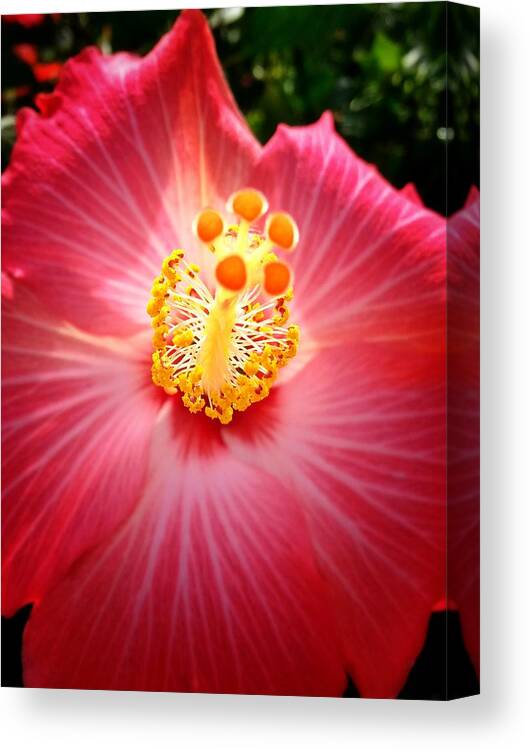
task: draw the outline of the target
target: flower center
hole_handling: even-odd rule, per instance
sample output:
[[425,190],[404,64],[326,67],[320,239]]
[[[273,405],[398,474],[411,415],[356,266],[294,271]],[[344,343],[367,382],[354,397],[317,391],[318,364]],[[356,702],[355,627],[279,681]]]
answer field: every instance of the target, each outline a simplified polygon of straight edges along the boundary
[[228,209],[237,216],[239,224],[226,227],[221,215],[215,210],[205,209],[194,219],[194,232],[215,256],[215,289],[210,289],[200,275],[200,267],[186,263],[183,250],[174,250],[163,262],[161,275],[155,279],[147,309],[152,319],[153,333],[152,380],[169,394],[181,394],[184,405],[193,413],[204,411],[207,416],[227,425],[232,419],[234,411],[242,411],[268,395],[280,369],[296,354],[300,331],[296,325],[286,326],[289,317],[288,302],[293,298],[292,275],[288,266],[278,259],[272,249],[293,250],[298,240],[297,226],[289,214],[279,213],[269,215],[263,234],[251,226],[267,212],[267,201],[259,191],[247,189],[236,192],[228,202]]

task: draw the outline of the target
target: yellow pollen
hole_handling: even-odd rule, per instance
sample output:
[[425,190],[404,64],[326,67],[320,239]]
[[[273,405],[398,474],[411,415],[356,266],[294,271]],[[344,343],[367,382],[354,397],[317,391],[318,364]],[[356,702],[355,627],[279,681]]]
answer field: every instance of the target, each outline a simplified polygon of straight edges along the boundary
[[252,404],[267,397],[281,369],[296,354],[299,338],[298,326],[286,326],[289,319],[288,304],[293,298],[290,269],[271,252],[274,245],[283,249],[292,249],[297,239],[297,228],[293,219],[284,213],[272,215],[281,218],[277,225],[269,224],[265,236],[250,226],[267,211],[267,200],[258,190],[246,189],[233,194],[228,206],[240,219],[240,224],[227,226],[220,214],[212,209],[205,209],[195,218],[194,231],[200,240],[211,246],[217,260],[214,277],[217,285],[213,287],[203,278],[198,265],[186,263],[182,249],[174,250],[163,261],[161,274],[154,280],[147,308],[153,330],[152,380],[169,395],[180,395],[182,402],[191,413],[203,412],[209,417],[228,425],[236,411],[244,411]]

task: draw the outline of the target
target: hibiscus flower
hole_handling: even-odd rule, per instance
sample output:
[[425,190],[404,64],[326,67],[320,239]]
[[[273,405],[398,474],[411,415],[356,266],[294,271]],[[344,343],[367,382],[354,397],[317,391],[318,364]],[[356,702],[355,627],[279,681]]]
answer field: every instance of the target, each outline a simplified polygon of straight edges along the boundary
[[[336,135],[329,113],[309,127],[280,127],[264,148],[256,142],[239,113],[223,77],[205,18],[189,10],[145,59],[122,53],[106,57],[89,48],[65,65],[54,93],[38,96],[39,113],[25,108],[18,117],[18,137],[4,181],[4,413],[3,608],[8,616],[27,603],[34,603],[24,637],[24,679],[26,686],[317,695],[342,695],[349,674],[363,696],[396,696],[422,646],[432,606],[445,595],[445,413],[444,300],[446,221],[422,206],[412,188],[397,192]],[[198,341],[220,342],[216,354],[205,359]]]

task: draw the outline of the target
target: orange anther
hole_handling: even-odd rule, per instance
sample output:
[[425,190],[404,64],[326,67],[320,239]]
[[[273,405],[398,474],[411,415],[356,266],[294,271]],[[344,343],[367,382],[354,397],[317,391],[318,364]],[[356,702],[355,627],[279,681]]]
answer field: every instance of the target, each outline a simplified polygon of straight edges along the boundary
[[274,261],[267,263],[264,267],[264,283],[263,285],[267,293],[272,296],[277,296],[285,292],[289,287],[291,279],[291,272],[289,268],[285,263],[278,261]]
[[215,271],[216,279],[221,286],[230,291],[236,292],[240,291],[245,287],[247,279],[247,274],[246,265],[243,259],[240,255],[230,255],[221,260],[217,265]]
[[299,238],[299,232],[296,224],[290,215],[285,213],[273,213],[269,218],[267,222],[266,231],[268,237],[273,244],[285,250],[293,250],[297,243]]
[[250,188],[241,190],[233,194],[228,202],[228,209],[240,217],[249,222],[253,222],[265,213],[269,207],[263,194],[259,191]]
[[199,213],[195,220],[194,230],[196,234],[201,241],[208,244],[214,241],[219,236],[222,234],[224,227],[223,219],[219,213],[212,209],[205,209]]

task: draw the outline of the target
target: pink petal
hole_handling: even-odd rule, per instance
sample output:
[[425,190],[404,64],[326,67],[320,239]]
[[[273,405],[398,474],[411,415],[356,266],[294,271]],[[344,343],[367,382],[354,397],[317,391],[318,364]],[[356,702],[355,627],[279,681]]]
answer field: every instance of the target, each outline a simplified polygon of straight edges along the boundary
[[417,347],[439,352],[442,338],[438,306],[442,280],[445,275],[445,221],[439,216],[415,204],[390,186],[375,169],[358,158],[334,132],[330,115],[324,115],[319,122],[310,127],[292,128],[281,126],[265,148],[254,172],[253,181],[269,197],[271,208],[287,210],[294,216],[300,228],[300,243],[292,257],[295,280],[295,296],[292,313],[312,339],[323,340],[328,344],[341,340],[367,339],[385,342],[386,347],[398,346],[402,339],[412,339]]
[[135,511],[109,544],[93,549],[33,610],[25,636],[25,685],[46,687],[320,695],[341,695],[345,681],[333,622],[313,559],[304,521],[297,506],[276,480],[232,457],[221,442],[218,430],[198,417],[184,416],[186,429],[174,434],[169,403],[152,442],[150,480]]
[[361,694],[368,697],[394,696],[400,689],[421,649],[432,607],[444,593],[445,490],[444,485],[444,393],[442,376],[430,384],[395,379],[385,353],[353,342],[349,347],[322,349],[302,371],[278,389],[264,403],[249,410],[226,437],[231,447],[244,461],[253,462],[283,478],[304,505],[320,569],[328,585],[341,631],[348,668]]
[[56,315],[92,332],[130,334],[145,325],[145,307],[153,277],[159,272],[161,259],[179,245],[198,260],[201,252],[190,235],[193,216],[205,203],[220,206],[230,192],[245,183],[249,164],[258,156],[259,148],[240,115],[222,75],[207,22],[198,11],[183,12],[174,27],[143,60],[124,53],[106,57],[91,47],[66,64],[54,94],[38,98],[41,114],[25,108],[18,119],[19,134],[10,165],[4,177],[4,268],[21,267],[35,292]]
[[317,557],[336,610],[349,669],[356,686],[365,697],[392,696],[400,690],[422,646],[432,608],[445,594],[445,408],[444,341],[445,221],[391,188],[372,167],[359,160],[333,132],[328,116],[312,127],[295,129],[279,128],[256,167],[254,182],[270,196],[271,205],[289,210],[299,222],[301,241],[293,257],[295,272],[295,308],[291,318],[301,321],[301,340],[309,354],[300,368],[265,403],[243,414],[225,440],[247,462],[254,462],[283,478],[304,505]]
[[448,223],[448,440],[448,591],[460,610],[463,635],[475,668],[479,673],[480,593],[479,560],[480,556],[479,523],[480,410],[479,283],[479,257],[480,241],[479,218],[479,193],[474,188],[464,209],[449,218]]
[[130,512],[136,503],[145,478],[147,450],[158,407],[152,398],[152,385],[149,381],[148,340],[143,343],[87,334],[50,316],[20,282],[10,280],[10,295],[4,296],[2,363],[3,377],[2,442],[3,511],[2,515],[3,611],[9,615],[25,603],[37,600],[79,555],[110,534]]

